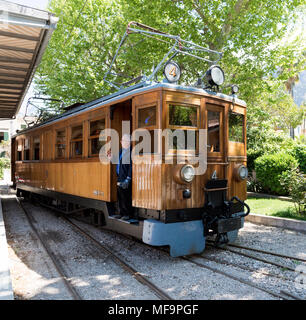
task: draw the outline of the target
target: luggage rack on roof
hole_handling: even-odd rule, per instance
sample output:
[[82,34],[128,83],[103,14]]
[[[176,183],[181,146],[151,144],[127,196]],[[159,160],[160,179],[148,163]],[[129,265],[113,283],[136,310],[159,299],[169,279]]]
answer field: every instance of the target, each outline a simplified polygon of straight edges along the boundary
[[[179,54],[185,55],[207,62],[211,65],[215,65],[222,57],[222,53],[217,51],[206,48],[189,41],[180,38],[180,36],[168,34],[140,23],[132,21],[128,25],[110,65],[109,69],[104,76],[103,80],[116,89],[121,90],[125,88],[130,84],[139,82],[141,82],[131,87],[139,87],[144,85],[149,82],[153,81],[158,71],[175,57]],[[152,38],[154,40],[163,42],[170,45],[170,48],[155,68],[153,65],[153,70],[150,75],[140,75],[125,82],[119,83],[106,79],[110,76],[127,77],[120,73],[112,72],[113,66],[121,48],[124,44],[130,34],[140,34],[146,37]],[[203,53],[214,54],[218,56],[217,60],[213,60],[199,56],[196,52]],[[205,73],[199,77],[202,81]],[[140,28],[132,27],[136,26]],[[159,38],[163,36],[163,39]]]

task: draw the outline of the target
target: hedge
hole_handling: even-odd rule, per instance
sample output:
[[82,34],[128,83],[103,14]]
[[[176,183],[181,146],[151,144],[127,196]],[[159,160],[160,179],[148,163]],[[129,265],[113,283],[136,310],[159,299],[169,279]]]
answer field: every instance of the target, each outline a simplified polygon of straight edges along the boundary
[[299,166],[300,171],[302,171],[305,175],[306,173],[306,145],[298,144],[293,147],[292,154],[293,155],[295,159],[297,159]]
[[288,191],[285,187],[280,184],[280,180],[284,172],[290,171],[292,168],[296,168],[298,166],[298,162],[292,155],[282,152],[281,153],[271,154],[267,154],[260,157],[255,160],[255,164],[256,178],[262,186],[265,192],[272,193],[280,195],[287,195]]
[[247,165],[249,173],[251,173],[254,169],[255,171],[255,160],[264,154],[265,153],[261,150],[256,150],[251,149],[247,150]]

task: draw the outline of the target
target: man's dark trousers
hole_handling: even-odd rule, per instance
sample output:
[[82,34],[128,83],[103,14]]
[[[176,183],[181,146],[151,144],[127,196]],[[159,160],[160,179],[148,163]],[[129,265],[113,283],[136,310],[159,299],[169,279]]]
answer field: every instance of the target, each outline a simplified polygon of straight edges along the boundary
[[123,216],[129,216],[131,219],[133,215],[132,208],[132,190],[131,181],[130,184],[128,188],[126,189],[124,189],[120,187],[117,188],[117,192],[119,207],[120,215]]

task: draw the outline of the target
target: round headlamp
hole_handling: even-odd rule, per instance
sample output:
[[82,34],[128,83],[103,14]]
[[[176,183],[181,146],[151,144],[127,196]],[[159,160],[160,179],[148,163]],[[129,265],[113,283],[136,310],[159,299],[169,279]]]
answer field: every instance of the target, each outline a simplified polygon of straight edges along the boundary
[[223,84],[225,79],[224,73],[221,67],[214,65],[210,67],[206,73],[206,78],[209,84],[212,85],[216,85],[218,86]]
[[184,165],[181,169],[180,173],[182,180],[186,181],[187,182],[191,182],[194,178],[195,174],[195,170],[193,166],[189,165]]
[[231,86],[232,94],[237,94],[239,90],[239,87],[237,85],[233,85]]
[[237,176],[238,180],[245,180],[248,176],[248,170],[246,166],[244,165],[240,165],[237,169]]

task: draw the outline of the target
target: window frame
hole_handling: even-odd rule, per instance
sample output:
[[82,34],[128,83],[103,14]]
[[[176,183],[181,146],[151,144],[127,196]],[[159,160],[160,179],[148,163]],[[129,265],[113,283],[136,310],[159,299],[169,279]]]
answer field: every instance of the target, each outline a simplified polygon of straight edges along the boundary
[[[135,107],[135,115],[136,113],[135,120],[135,126],[136,130],[148,130],[151,136],[155,137],[155,132],[153,131],[159,128],[158,122],[159,124],[158,113],[159,115],[158,111],[159,105],[157,101],[148,104],[140,105],[139,105]],[[138,125],[139,121],[139,111],[140,109],[153,108],[151,107],[155,107],[155,116],[156,122],[155,120],[155,125],[139,127]],[[153,150],[149,153],[143,151],[141,154],[141,156],[151,155],[155,155],[160,153],[161,147],[159,144],[156,152],[154,152],[154,145],[155,139],[153,142]],[[151,142],[151,147],[152,145],[152,140]]]
[[[30,161],[31,159],[31,137],[28,136],[23,139],[23,161]],[[28,156],[28,159],[25,158],[27,152]],[[26,140],[28,143],[27,149],[26,146]]]
[[209,141],[208,140],[209,136],[208,129],[208,112],[219,112],[220,114],[219,119],[220,123],[219,130],[219,137],[220,151],[207,151],[207,155],[213,157],[222,157],[224,153],[224,120],[225,110],[223,106],[215,104],[208,102],[207,104],[206,102],[205,113],[205,126],[207,129],[207,145],[209,145]]
[[[91,142],[92,140],[100,137],[100,135],[101,131],[98,135],[91,136],[91,122],[96,122],[102,120],[104,120],[105,125],[104,129],[106,129],[106,116],[102,116],[104,117],[95,118],[97,119],[92,119],[88,120],[88,157],[91,158],[99,157],[99,153],[95,154],[92,154],[91,146]],[[105,142],[106,144],[106,141]]]
[[[173,102],[167,102],[166,122],[166,125],[167,129],[171,129],[192,130],[198,130],[200,127],[201,120],[200,111],[200,105],[193,104],[189,103]],[[170,105],[174,105],[190,107],[196,107],[197,109],[197,126],[186,126],[170,125],[170,118],[169,114],[170,110]]]
[[[23,146],[24,142],[23,141],[24,139],[22,138],[15,141],[17,142],[16,145],[17,143],[16,152],[16,161],[23,161]],[[18,155],[20,151],[20,159],[18,159]],[[18,150],[19,148],[19,146],[21,146],[20,149],[22,150]]]
[[[167,101],[166,104],[166,129],[175,130],[183,130],[183,131],[187,130],[196,131],[197,138],[196,141],[196,148],[194,149],[172,149],[168,148],[168,144],[166,140],[165,142],[165,154],[173,154],[177,153],[182,154],[187,154],[193,152],[197,153],[198,155],[199,149],[199,130],[201,127],[201,104],[188,103],[177,101]],[[196,127],[190,126],[183,126],[171,125],[169,124],[170,120],[170,114],[169,116],[170,109],[170,105],[176,105],[190,107],[196,107],[197,109],[197,125]]]
[[[70,130],[69,139],[69,158],[82,158],[84,154],[84,124],[85,123],[81,122],[77,124],[70,125],[69,130]],[[76,142],[82,142],[82,154],[80,155],[76,155],[72,154],[72,144]],[[72,129],[79,126],[83,127],[82,128],[82,138],[74,139],[70,138],[72,137]]]
[[[245,120],[246,116],[245,113],[239,112],[236,110],[229,110],[228,115],[228,139],[229,143],[234,143],[242,145],[244,145],[246,141],[245,140],[246,127],[245,125],[246,121]],[[241,115],[243,120],[242,124],[243,128],[242,133],[243,142],[239,141],[234,141],[230,140],[230,126],[229,121],[230,113],[237,114],[237,115]]]
[[[150,131],[151,130],[157,129],[158,117],[158,105],[155,101],[154,103],[138,106],[136,106],[136,120],[135,118],[136,124],[136,129],[146,129]],[[139,121],[139,111],[140,109],[153,108],[151,107],[155,107],[155,118],[156,120],[155,125],[139,127],[138,125]]]
[[[67,128],[65,127],[57,129],[55,131],[55,151],[54,156],[56,160],[65,159],[67,158]],[[65,138],[65,149],[64,156],[62,157],[58,157],[58,153],[57,152],[59,143],[57,143],[57,133],[61,131],[64,131],[65,135],[64,140]]]
[[[33,145],[32,152],[32,160],[35,161],[40,161],[41,157],[41,139],[40,135],[34,135],[32,138],[33,143],[31,144]],[[35,159],[35,139],[38,138],[39,140],[39,159]]]

